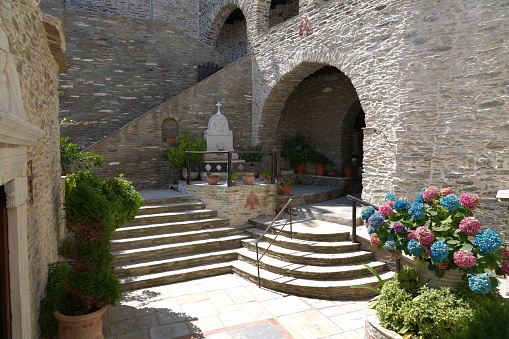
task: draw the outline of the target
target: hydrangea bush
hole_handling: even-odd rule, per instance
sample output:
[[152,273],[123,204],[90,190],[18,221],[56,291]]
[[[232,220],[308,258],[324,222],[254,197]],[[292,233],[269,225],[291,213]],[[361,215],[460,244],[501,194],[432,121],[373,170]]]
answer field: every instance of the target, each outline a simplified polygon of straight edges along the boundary
[[421,189],[412,202],[403,197],[398,198],[393,194],[387,194],[385,198],[385,205],[379,207],[378,211],[370,206],[364,207],[361,212],[361,218],[365,220],[366,225],[372,246],[390,251],[393,258],[400,258],[403,252],[414,257],[418,261],[428,263],[428,268],[434,272],[439,277],[443,277],[445,270],[457,269],[461,271],[463,279],[468,282],[470,289],[477,293],[488,293],[499,284],[493,272],[499,275],[509,274],[509,248],[502,244],[502,239],[498,233],[490,229],[481,230],[481,224],[473,215],[473,210],[478,207],[480,201],[478,196],[472,193],[465,193],[458,197],[454,195],[451,188],[445,188],[441,190],[434,186]]

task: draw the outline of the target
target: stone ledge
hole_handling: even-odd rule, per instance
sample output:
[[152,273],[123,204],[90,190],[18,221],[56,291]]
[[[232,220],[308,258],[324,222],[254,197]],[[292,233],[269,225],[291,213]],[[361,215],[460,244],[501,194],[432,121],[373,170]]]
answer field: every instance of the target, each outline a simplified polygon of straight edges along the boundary
[[376,311],[371,309],[367,309],[366,313],[365,326],[365,338],[370,339],[403,339],[402,336],[395,332],[382,327],[376,315]]

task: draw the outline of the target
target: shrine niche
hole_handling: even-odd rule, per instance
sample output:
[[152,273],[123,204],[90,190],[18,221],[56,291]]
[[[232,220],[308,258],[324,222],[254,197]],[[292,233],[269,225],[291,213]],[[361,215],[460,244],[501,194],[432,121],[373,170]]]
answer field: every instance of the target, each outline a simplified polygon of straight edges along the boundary
[[179,129],[178,124],[176,120],[172,118],[167,118],[163,121],[162,126],[162,141],[165,142],[171,143],[175,143],[178,135]]

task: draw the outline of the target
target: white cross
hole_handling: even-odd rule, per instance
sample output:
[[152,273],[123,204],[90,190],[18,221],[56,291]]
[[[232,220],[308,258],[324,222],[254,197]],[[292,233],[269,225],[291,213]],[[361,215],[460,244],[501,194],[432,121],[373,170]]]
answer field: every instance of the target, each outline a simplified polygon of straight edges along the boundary
[[219,107],[218,108],[217,114],[218,113],[222,113],[220,111],[220,107],[223,105],[219,103],[221,102],[218,102],[215,106]]

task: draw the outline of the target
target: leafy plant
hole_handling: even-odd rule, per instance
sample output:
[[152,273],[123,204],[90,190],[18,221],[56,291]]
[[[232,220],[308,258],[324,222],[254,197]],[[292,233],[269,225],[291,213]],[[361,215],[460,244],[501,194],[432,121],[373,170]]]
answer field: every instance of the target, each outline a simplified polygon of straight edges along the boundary
[[297,136],[295,137],[283,140],[283,147],[281,153],[282,156],[288,156],[290,160],[291,167],[296,169],[297,165],[303,164],[310,160],[313,152],[312,148],[309,144],[305,143],[305,136]]
[[282,178],[279,182],[280,185],[293,185],[294,181],[293,178]]
[[260,176],[263,177],[270,177],[272,176],[272,172],[270,171],[262,171],[261,173],[260,171]]
[[356,166],[356,164],[351,161],[345,161],[344,163],[343,161],[342,167],[345,168],[355,168]]
[[327,156],[320,152],[315,150],[312,150],[310,159],[312,163],[317,164],[326,164],[330,163],[330,159]]
[[[183,169],[187,167],[186,158],[186,151],[189,152],[193,151],[197,152],[201,151],[205,151],[207,147],[206,140],[202,138],[198,137],[192,137],[190,131],[184,130],[182,136],[179,136],[177,146],[170,146],[168,149],[168,158],[173,164],[177,169]],[[190,154],[189,159],[191,163],[198,163],[203,162],[204,158],[204,154]]]
[[216,173],[207,172],[207,176],[220,176],[218,175],[220,174]]
[[58,251],[68,262],[70,269],[61,281],[65,291],[57,310],[66,315],[81,315],[95,311],[109,304],[114,304],[120,297],[120,286],[118,281],[115,277],[112,265],[113,257],[110,251],[110,241],[113,233],[117,227],[133,220],[143,201],[139,193],[135,191],[131,183],[125,180],[121,176],[117,178],[99,178],[88,171],[68,176],[66,183],[66,196],[65,201],[67,228],[72,235],[61,242]]
[[89,152],[81,152],[81,147],[77,144],[71,143],[68,137],[60,137],[60,154],[61,160],[62,174],[64,175],[86,171],[96,168],[102,167],[103,160],[103,156],[99,155]]
[[[263,158],[263,154],[261,153],[241,153],[240,152],[239,157],[241,160],[245,160],[247,162],[261,162]],[[263,147],[263,143],[259,143],[261,144],[254,145],[248,148],[244,149],[241,150],[245,151],[261,151]]]
[[366,268],[376,277],[380,284],[381,285],[380,288],[375,288],[370,286],[364,285],[355,285],[349,287],[351,288],[362,288],[371,290],[379,294],[381,293],[381,289],[383,286],[384,282],[381,278],[377,271],[370,266],[366,264],[364,264],[362,265]]
[[232,180],[236,180],[237,179],[239,174],[236,172],[232,172],[231,174],[230,172],[230,177]]

